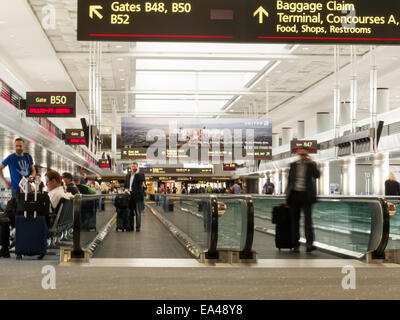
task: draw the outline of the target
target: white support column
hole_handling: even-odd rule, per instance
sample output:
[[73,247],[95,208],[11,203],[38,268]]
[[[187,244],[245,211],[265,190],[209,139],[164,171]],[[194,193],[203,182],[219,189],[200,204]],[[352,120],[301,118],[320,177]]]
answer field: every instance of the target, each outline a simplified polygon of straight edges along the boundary
[[384,195],[385,191],[385,187],[384,189],[385,182],[388,177],[389,173],[389,153],[381,153],[379,154],[375,154],[372,162],[373,168],[372,184],[373,192],[374,195]]
[[293,138],[293,129],[290,127],[284,127],[286,128],[282,128],[282,145],[289,144]]
[[279,171],[278,169],[273,172],[273,177],[272,179],[275,186],[275,192],[276,194],[280,194],[281,193],[280,190],[280,176]]
[[341,102],[340,107],[340,126],[344,126],[349,124],[350,123],[351,113],[351,103],[346,101],[347,102]]
[[328,112],[319,112],[316,114],[317,128],[317,134],[327,131],[330,129],[330,113]]
[[273,133],[272,136],[272,147],[275,148],[279,147],[279,134],[277,133]]
[[305,121],[303,120],[299,121],[297,121],[297,139],[300,140],[301,140],[305,138]]
[[329,161],[325,161],[327,162],[320,163],[319,166],[320,173],[320,177],[318,180],[318,194],[320,195],[329,196],[330,194],[330,165]]
[[377,114],[381,114],[390,111],[390,92],[388,88],[378,88],[377,91]]
[[356,194],[356,161],[355,157],[352,156],[343,160],[342,165],[342,185],[343,195],[350,195],[352,196]]

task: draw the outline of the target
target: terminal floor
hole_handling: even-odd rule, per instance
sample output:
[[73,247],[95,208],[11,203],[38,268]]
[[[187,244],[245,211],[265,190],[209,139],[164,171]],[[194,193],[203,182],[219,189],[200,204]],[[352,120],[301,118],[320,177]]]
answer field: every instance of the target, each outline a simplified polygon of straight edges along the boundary
[[[96,258],[167,258],[171,259],[178,258],[193,258],[186,250],[151,212],[147,207],[142,216],[142,229],[140,233],[134,232],[116,232],[114,228],[107,236],[103,242],[97,249],[94,256]],[[254,236],[253,248],[258,254],[258,259],[335,259],[336,257],[317,250],[311,253],[306,253],[304,247],[301,248],[300,253],[294,253],[289,250],[284,250],[278,251],[275,247],[274,237],[270,235],[255,231]],[[159,207],[152,206],[153,210]]]
[[[99,259],[92,259],[90,265],[78,265],[62,266],[53,261],[29,261],[17,262],[11,259],[0,259],[0,299],[11,299],[15,300],[34,299],[50,300],[55,299],[113,299],[124,300],[128,299],[143,300],[210,300],[302,299],[332,299],[336,300],[357,299],[400,299],[400,266],[385,264],[368,266],[353,260],[279,260],[281,266],[276,265],[276,261],[260,260],[256,266],[239,266],[224,264],[213,266],[202,265],[191,259],[175,259],[174,263],[165,259],[158,259],[158,268],[151,259],[107,259],[111,260],[130,260],[125,262],[131,266],[106,265]],[[343,278],[342,265],[354,265],[356,274],[356,290],[343,290],[342,285]],[[47,264],[55,267],[56,290],[44,290],[41,285],[45,275],[42,268]],[[193,265],[185,267],[185,262]]]
[[141,232],[115,232],[115,226],[97,249],[94,255],[95,258],[182,258],[193,258],[186,250],[163,225],[147,208],[142,214],[142,225]]

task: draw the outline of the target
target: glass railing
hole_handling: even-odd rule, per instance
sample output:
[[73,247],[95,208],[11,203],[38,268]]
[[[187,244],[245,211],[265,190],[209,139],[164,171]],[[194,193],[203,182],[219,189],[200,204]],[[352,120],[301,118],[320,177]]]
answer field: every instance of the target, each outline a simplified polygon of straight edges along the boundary
[[390,229],[387,247],[386,248],[390,250],[396,250],[400,249],[400,197],[392,196],[387,196],[385,198],[387,202],[394,205],[395,212],[392,212],[395,214],[390,217]]
[[73,203],[73,247],[71,255],[72,258],[84,258],[84,253],[83,249],[91,255],[104,238],[108,232],[114,225],[116,214],[116,210],[113,204],[114,197],[116,196],[112,194],[96,195],[84,195],[76,194]]
[[[315,243],[317,247],[346,255],[360,258],[369,252],[374,252],[375,255],[383,255],[382,246],[385,246],[385,234],[384,230],[385,218],[387,214],[383,199],[375,197],[364,197],[360,198],[352,197],[319,197],[318,202],[313,205],[312,214],[315,237]],[[272,234],[274,234],[275,226],[272,222],[272,211],[274,207],[284,202],[284,197],[272,196],[260,196],[253,196],[255,215],[255,224],[256,230]],[[301,242],[305,242],[303,218],[301,219],[300,226],[300,230]]]
[[199,258],[202,252],[206,252],[206,258],[215,258],[223,250],[227,251],[237,250],[241,258],[246,259],[251,257],[251,250],[254,230],[253,219],[252,202],[251,197],[242,196],[196,195],[167,195],[155,194],[155,205],[148,205],[154,209],[153,213],[159,216],[169,224],[169,228],[180,238],[186,239],[185,245],[193,252],[193,247],[196,247],[195,256]]

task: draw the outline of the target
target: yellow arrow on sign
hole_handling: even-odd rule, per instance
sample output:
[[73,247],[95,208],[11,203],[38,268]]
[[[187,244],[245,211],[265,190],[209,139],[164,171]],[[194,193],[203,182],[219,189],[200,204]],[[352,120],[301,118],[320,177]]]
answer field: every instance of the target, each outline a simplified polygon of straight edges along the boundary
[[259,15],[259,24],[262,24],[263,22],[263,15],[266,15],[264,16],[269,17],[269,15],[267,11],[261,6],[253,13],[253,16]]
[[98,18],[102,19],[103,17],[104,16],[100,14],[97,10],[101,10],[104,8],[100,5],[90,5],[89,10],[89,15],[92,20],[93,18],[93,13],[97,15],[98,17]]

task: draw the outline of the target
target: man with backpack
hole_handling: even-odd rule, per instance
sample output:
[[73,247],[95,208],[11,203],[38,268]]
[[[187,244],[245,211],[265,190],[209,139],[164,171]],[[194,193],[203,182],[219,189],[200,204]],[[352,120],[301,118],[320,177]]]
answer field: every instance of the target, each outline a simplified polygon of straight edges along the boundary
[[[8,188],[12,188],[12,198],[17,198],[20,188],[19,183],[23,177],[28,178],[28,180],[33,180],[36,175],[36,171],[33,162],[32,156],[27,153],[24,153],[25,144],[23,138],[17,138],[14,143],[15,148],[15,152],[4,159],[0,165],[0,178],[4,181]],[[7,165],[10,171],[11,181],[6,180],[3,174],[3,170]]]
[[267,178],[267,181],[264,186],[263,189],[265,193],[266,194],[270,195],[274,194],[275,190],[275,186],[274,185],[270,180],[270,178]]

